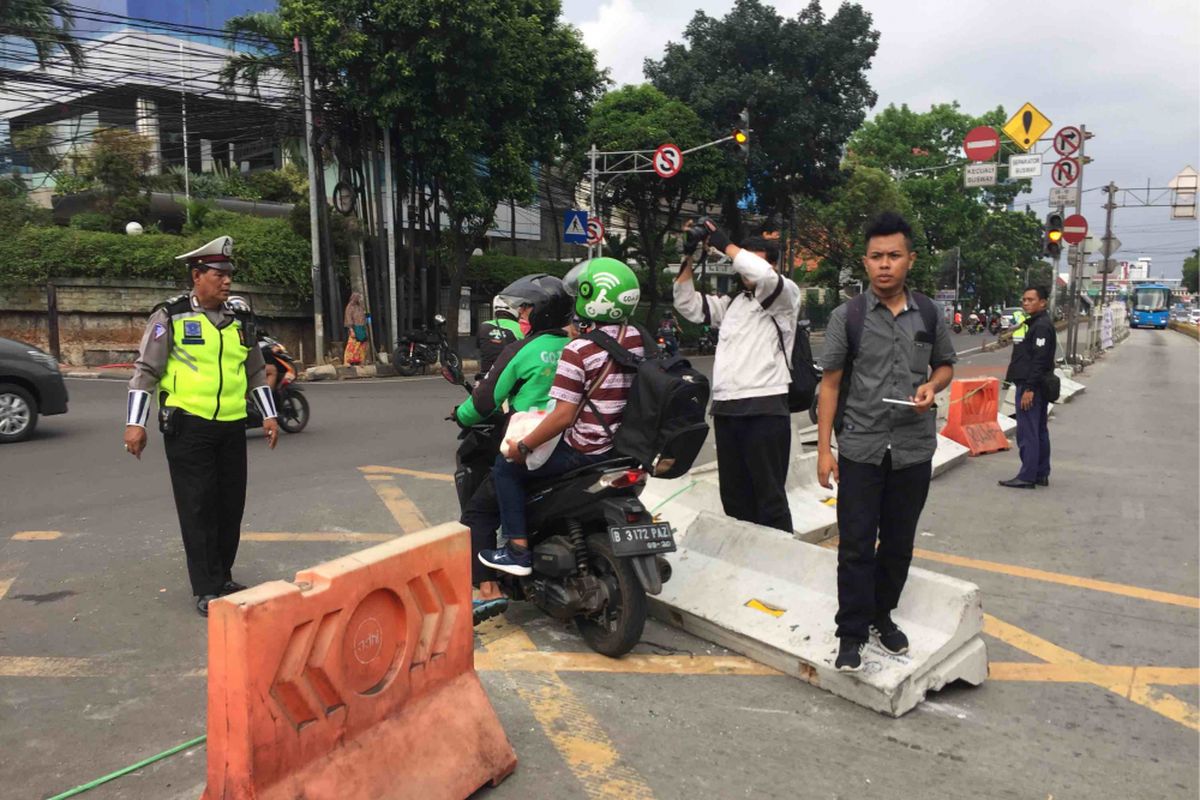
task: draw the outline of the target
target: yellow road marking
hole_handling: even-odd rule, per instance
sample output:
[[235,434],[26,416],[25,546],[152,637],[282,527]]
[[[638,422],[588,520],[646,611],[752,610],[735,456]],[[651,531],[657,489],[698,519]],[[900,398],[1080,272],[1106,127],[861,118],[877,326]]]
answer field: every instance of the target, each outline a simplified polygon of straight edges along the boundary
[[[549,669],[522,674],[522,680],[512,682],[516,692],[529,707],[540,726],[581,784],[586,795],[594,800],[653,800],[652,790],[631,766],[622,763],[614,744],[584,705],[556,672]],[[540,653],[524,631],[514,626],[513,631],[492,640],[486,655],[529,658],[536,661],[548,654]]]
[[387,481],[370,481],[372,487],[397,522],[404,533],[414,533],[430,527],[428,522],[415,504],[394,480]]
[[55,540],[62,537],[62,531],[23,531],[14,534],[11,539],[17,541],[36,541]]
[[68,678],[99,676],[100,672],[90,659],[79,658],[31,657],[0,656],[0,677]]
[[974,569],[1027,578],[1035,580],[1097,591],[1160,603],[1200,609],[1200,598],[1105,581],[1085,578],[1027,567],[974,559],[966,557],[914,548],[913,555],[922,559]]
[[404,475],[429,480],[448,482],[453,482],[455,477],[451,474],[423,471],[395,467],[379,466],[363,466],[359,468],[369,479],[373,476],[388,475]]
[[245,532],[241,534],[241,541],[274,542],[375,542],[390,541],[398,536],[394,533],[365,533],[343,532]]
[[1193,685],[1200,681],[1200,670],[1165,668],[1109,666],[1100,664],[990,615],[984,614],[984,632],[1049,664],[990,664],[989,676],[1001,680],[1026,680],[1089,683],[1114,693],[1191,729],[1200,731],[1200,708],[1153,688],[1152,684]]
[[14,582],[16,578],[9,578],[5,579],[0,579],[0,599],[4,598]]

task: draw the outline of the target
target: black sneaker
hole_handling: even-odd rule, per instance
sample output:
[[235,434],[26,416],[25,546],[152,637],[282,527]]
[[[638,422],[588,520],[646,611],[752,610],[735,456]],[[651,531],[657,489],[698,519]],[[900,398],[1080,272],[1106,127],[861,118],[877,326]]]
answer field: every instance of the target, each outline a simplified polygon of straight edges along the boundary
[[889,653],[898,655],[906,653],[909,648],[909,642],[906,636],[889,617],[879,621],[870,626],[870,632],[878,641],[881,647]]
[[835,667],[842,672],[858,672],[862,667],[861,653],[866,643],[855,639],[841,638],[838,655],[835,662]]

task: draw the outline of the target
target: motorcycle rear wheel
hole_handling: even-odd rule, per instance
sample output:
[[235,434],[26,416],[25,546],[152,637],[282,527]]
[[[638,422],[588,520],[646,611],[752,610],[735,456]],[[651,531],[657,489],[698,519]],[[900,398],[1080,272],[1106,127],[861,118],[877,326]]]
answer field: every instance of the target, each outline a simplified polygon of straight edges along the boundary
[[406,357],[398,360],[395,365],[398,372],[401,376],[410,377],[417,375],[421,371],[421,367],[412,360]]
[[280,398],[280,406],[278,410],[280,427],[288,433],[299,433],[305,428],[309,420],[310,412],[308,401],[301,392],[289,391]]
[[591,616],[581,615],[575,618],[582,637],[596,653],[616,658],[628,653],[641,639],[647,615],[647,601],[645,592],[628,559],[616,557],[607,536],[598,533],[587,536],[590,569],[608,586],[609,601],[605,608]]

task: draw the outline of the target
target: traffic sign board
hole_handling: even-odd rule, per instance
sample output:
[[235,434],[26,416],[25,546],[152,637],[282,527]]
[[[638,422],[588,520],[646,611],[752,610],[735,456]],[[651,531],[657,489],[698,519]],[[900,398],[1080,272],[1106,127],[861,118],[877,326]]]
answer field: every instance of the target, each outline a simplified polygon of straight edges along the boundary
[[653,156],[653,168],[660,178],[668,179],[675,176],[680,171],[683,161],[683,156],[681,151],[675,144],[667,143],[658,147]]
[[1040,154],[1032,154],[1028,155],[1011,155],[1008,162],[1010,179],[1040,177],[1042,169],[1042,158]]
[[1110,257],[1120,249],[1122,245],[1121,241],[1115,236],[1111,236],[1106,238],[1102,238],[1100,252],[1107,257]]
[[1088,230],[1088,225],[1086,219],[1081,215],[1075,214],[1066,218],[1063,222],[1063,239],[1070,244],[1077,244],[1081,242],[1086,238]]
[[1056,187],[1050,187],[1049,205],[1053,207],[1060,207],[1072,205],[1079,206],[1079,186],[1063,187]]
[[964,168],[964,187],[981,187],[995,185],[998,181],[998,164],[991,162],[987,163],[966,164]]
[[1077,180],[1080,170],[1080,165],[1078,159],[1066,157],[1061,159],[1052,166],[1051,175],[1052,179],[1057,185],[1062,187],[1069,186]]
[[963,140],[963,149],[968,159],[972,161],[981,162],[992,160],[998,152],[1000,147],[1000,139],[994,128],[987,126],[978,126],[969,131]]
[[1022,151],[1028,151],[1052,125],[1051,121],[1047,118],[1031,104],[1026,102],[1003,127],[1004,132]]
[[568,210],[564,212],[563,242],[574,244],[587,244],[588,236],[587,230],[588,224],[588,212],[583,210]]
[[586,244],[593,245],[600,243],[603,239],[604,233],[604,227],[599,218],[590,218],[587,223]]
[[1072,126],[1066,126],[1058,131],[1055,135],[1053,142],[1054,150],[1061,156],[1071,156],[1078,151],[1083,139],[1082,133],[1079,128]]
[[[1119,263],[1116,259],[1109,258],[1096,263],[1096,274],[1111,274],[1116,271]],[[1115,291],[1115,287],[1110,284],[1109,289],[1110,292]]]

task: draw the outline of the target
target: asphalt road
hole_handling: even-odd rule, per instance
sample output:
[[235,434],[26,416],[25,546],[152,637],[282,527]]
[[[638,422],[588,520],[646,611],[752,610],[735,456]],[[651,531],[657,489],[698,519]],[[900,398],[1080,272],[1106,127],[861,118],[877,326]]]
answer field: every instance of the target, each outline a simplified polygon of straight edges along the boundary
[[[917,545],[933,558],[918,563],[980,584],[993,625],[987,638],[993,674],[981,688],[950,686],[898,721],[890,720],[787,677],[737,674],[493,670],[481,675],[521,761],[517,773],[482,797],[638,798],[1075,797],[1195,798],[1198,793],[1198,612],[1197,530],[1199,469],[1197,344],[1175,332],[1138,331],[1083,377],[1088,392],[1058,410],[1051,425],[1054,455],[1051,489],[1017,494],[995,485],[1016,472],[1016,452],[978,458],[935,481]],[[108,381],[70,381],[71,413],[44,420],[34,440],[0,449],[0,797],[45,798],[205,733],[205,626],[192,609],[161,442],[156,433],[140,463],[121,451],[122,384]],[[432,476],[452,472],[454,426],[441,421],[462,392],[436,378],[310,385],[313,424],[269,452],[259,433],[251,433],[250,495],[236,577],[246,583],[289,578],[299,569],[367,546],[361,541],[329,541],[335,534],[400,533],[400,517],[362,467],[391,467],[389,482],[430,523],[454,518],[457,509],[451,485]],[[198,747],[91,791],[86,798],[196,798],[203,782],[204,748]],[[526,636],[537,650],[572,653],[585,650],[571,629],[516,606],[502,627],[488,627],[484,639]],[[652,622],[636,652],[718,654],[719,648]],[[1008,351],[965,356],[958,374],[995,374],[1004,370]],[[564,742],[564,727],[597,734],[587,754]],[[530,696],[549,691],[565,711],[554,720]],[[300,536],[255,537],[260,533],[325,535],[315,542]]]

